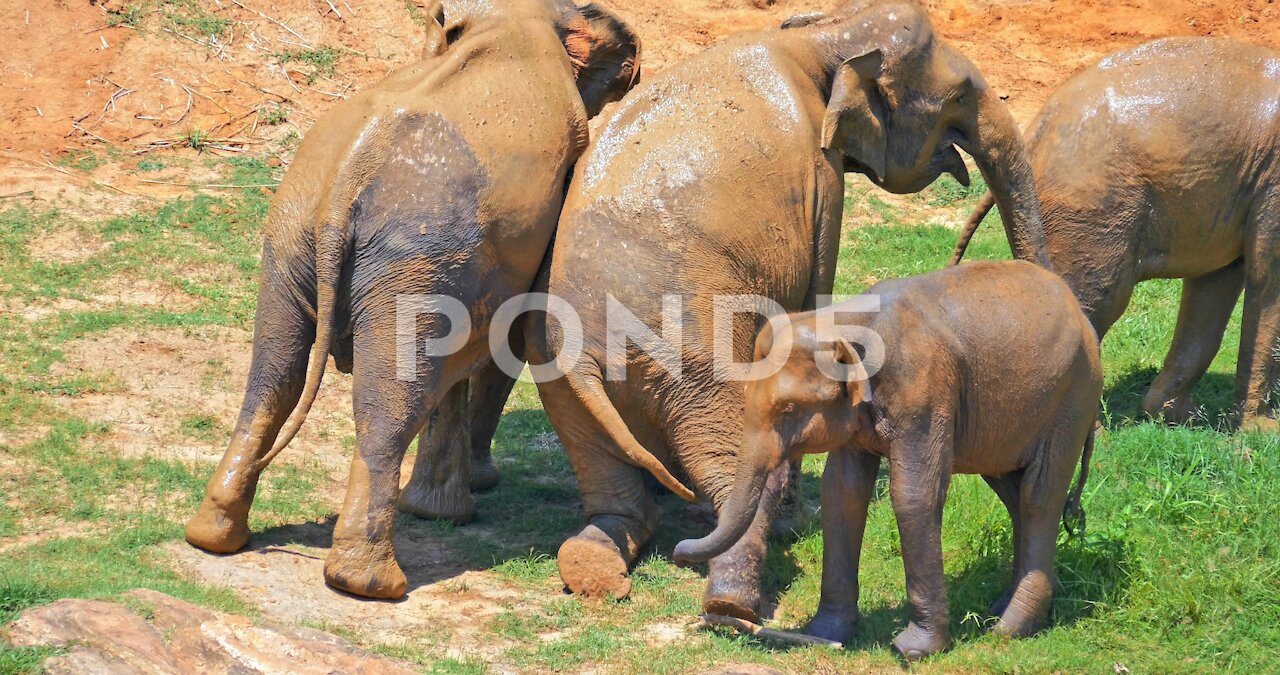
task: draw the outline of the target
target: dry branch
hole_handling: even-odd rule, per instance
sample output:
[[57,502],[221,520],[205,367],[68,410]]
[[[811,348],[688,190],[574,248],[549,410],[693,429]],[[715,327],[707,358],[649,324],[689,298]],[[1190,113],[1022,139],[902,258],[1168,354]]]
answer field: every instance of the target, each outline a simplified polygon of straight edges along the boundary
[[710,626],[724,626],[733,628],[741,632],[748,633],[758,638],[787,644],[803,646],[818,646],[836,649],[843,649],[843,644],[838,642],[799,633],[770,629],[740,618],[714,614],[705,614],[700,617],[698,628],[704,628]]

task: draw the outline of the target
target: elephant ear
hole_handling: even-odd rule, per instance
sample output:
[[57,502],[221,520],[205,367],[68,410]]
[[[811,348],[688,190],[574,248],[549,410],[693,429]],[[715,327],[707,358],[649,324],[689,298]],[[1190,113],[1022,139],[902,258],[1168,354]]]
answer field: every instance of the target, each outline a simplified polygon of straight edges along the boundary
[[443,6],[440,0],[431,0],[423,10],[426,20],[426,37],[422,56],[424,60],[432,58],[443,54],[448,45]]
[[808,26],[828,18],[826,14],[822,12],[811,12],[794,15],[786,20],[781,24],[780,28],[786,30]]
[[846,366],[849,376],[846,384],[850,398],[855,406],[861,403],[873,403],[873,397],[870,379],[863,363],[853,346],[843,338],[838,338],[833,345],[836,361]]
[[838,148],[874,173],[880,180],[885,177],[887,169],[887,136],[884,123],[885,112],[877,90],[877,81],[882,73],[884,59],[881,51],[877,49],[848,60],[839,67],[833,80],[831,95],[826,108],[821,135],[821,147],[825,150]]
[[608,103],[618,100],[640,81],[641,40],[626,24],[607,10],[594,3],[576,7],[569,1],[563,4],[562,18],[556,27],[573,66],[577,86],[589,116],[595,117]]

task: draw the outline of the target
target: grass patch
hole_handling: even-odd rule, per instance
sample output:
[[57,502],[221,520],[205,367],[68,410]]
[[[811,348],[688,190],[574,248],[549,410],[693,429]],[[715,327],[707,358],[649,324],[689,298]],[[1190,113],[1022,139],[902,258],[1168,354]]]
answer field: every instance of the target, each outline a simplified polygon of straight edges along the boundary
[[308,68],[307,83],[311,84],[321,77],[330,77],[336,74],[337,61],[343,53],[340,49],[326,46],[312,49],[302,49],[282,51],[277,53],[277,62],[283,66],[292,63],[298,63]]
[[[1008,581],[1012,532],[1004,508],[977,476],[955,478],[944,516],[944,556],[956,648],[916,667],[922,672],[1104,672],[1119,662],[1134,672],[1271,671],[1280,645],[1280,528],[1273,496],[1280,490],[1280,441],[1268,435],[1231,433],[1219,421],[1232,402],[1238,315],[1197,395],[1207,411],[1195,425],[1171,428],[1144,420],[1139,404],[1169,345],[1178,306],[1177,282],[1151,282],[1139,286],[1128,314],[1111,330],[1103,349],[1106,378],[1104,423],[1085,500],[1089,529],[1083,536],[1061,541],[1053,624],[1034,639],[1001,642],[988,636],[982,612]],[[35,305],[66,298],[88,299],[120,276],[165,281],[202,300],[194,309],[124,306],[55,312],[29,320],[13,313],[0,316],[0,433],[21,440],[2,449],[18,469],[13,515],[0,510],[0,538],[22,534],[27,518],[72,526],[35,544],[7,548],[0,558],[0,623],[29,607],[64,597],[112,597],[140,585],[223,610],[252,614],[230,591],[184,580],[165,565],[155,545],[181,539],[183,519],[198,505],[210,467],[154,458],[116,458],[100,448],[109,428],[79,419],[63,399],[120,387],[112,378],[50,375],[71,343],[121,326],[140,331],[252,324],[261,227],[271,196],[256,188],[177,200],[156,209],[91,223],[14,208],[0,213],[0,278],[13,302]],[[669,553],[679,539],[703,534],[674,496],[659,497],[663,523],[633,570],[633,597],[621,602],[586,602],[562,595],[554,557],[561,542],[584,526],[576,483],[564,452],[546,440],[552,431],[531,384],[517,384],[493,445],[503,485],[477,497],[477,519],[465,528],[401,517],[398,527],[405,540],[424,529],[470,566],[490,570],[521,593],[521,606],[493,617],[487,632],[512,644],[498,658],[517,669],[694,672],[729,663],[757,663],[791,672],[844,672],[897,669],[888,644],[906,622],[900,543],[883,475],[871,507],[861,572],[861,633],[848,650],[784,649],[722,631],[683,635],[699,606],[705,572],[674,566]],[[962,220],[980,190],[940,182],[917,200],[894,200],[858,187],[849,191],[836,292],[854,294],[883,279],[922,273],[944,266],[956,241],[954,229],[921,223],[923,209],[952,208]],[[765,563],[765,589],[778,604],[777,624],[785,629],[802,625],[818,605],[823,539],[816,521],[772,545]],[[251,524],[257,530],[330,516],[321,493],[330,488],[322,466],[275,465],[263,477]],[[489,669],[472,655],[447,658],[438,635],[392,644],[360,641],[377,653],[412,661],[431,673],[479,673]],[[31,257],[31,243],[69,229],[102,242],[84,262],[53,263]],[[226,181],[248,186],[275,183],[276,172],[260,160],[221,162]],[[982,226],[968,252],[971,259],[1008,258],[1002,228],[994,221]],[[0,672],[34,671],[51,651],[0,648]],[[179,424],[183,434],[206,440],[226,435],[228,422],[193,412]],[[824,457],[808,457],[800,492],[812,509]],[[349,452],[354,437],[343,434],[330,441]],[[449,581],[445,592],[469,593],[464,581]],[[359,625],[325,627],[358,638]]]

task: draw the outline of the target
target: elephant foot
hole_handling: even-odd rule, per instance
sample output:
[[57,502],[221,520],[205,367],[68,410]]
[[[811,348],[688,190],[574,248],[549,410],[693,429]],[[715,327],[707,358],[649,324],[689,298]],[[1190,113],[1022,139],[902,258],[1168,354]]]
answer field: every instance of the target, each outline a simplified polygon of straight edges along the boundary
[[906,629],[894,639],[892,646],[895,651],[908,661],[917,661],[931,655],[948,649],[951,645],[951,638],[948,631],[942,630],[928,630],[911,621]]
[[1144,399],[1143,408],[1144,412],[1153,419],[1161,419],[1171,425],[1180,425],[1188,423],[1197,417],[1200,413],[1199,409],[1190,395],[1175,398],[1154,390],[1150,390]]
[[496,466],[490,461],[486,461],[473,464],[471,468],[471,474],[469,487],[472,492],[481,492],[489,490],[497,486],[500,479],[500,475]]
[[628,574],[628,563],[616,543],[601,531],[589,526],[584,532],[565,541],[559,549],[557,562],[561,578],[567,588],[575,594],[585,597],[622,599],[629,596],[633,584]]
[[247,545],[250,538],[250,531],[247,520],[248,508],[223,509],[217,506],[207,495],[199,510],[187,523],[185,533],[186,541],[196,547],[213,553],[226,554],[241,550]]
[[857,635],[857,612],[849,615],[833,612],[825,612],[820,608],[818,612],[803,628],[802,632],[812,636],[847,644]]
[[727,575],[717,574],[713,569],[703,596],[703,609],[705,613],[736,617],[759,624],[761,599],[758,584],[740,579],[726,578]]
[[1243,417],[1239,426],[1239,430],[1245,432],[1266,433],[1270,433],[1274,434],[1280,431],[1280,420],[1265,415],[1251,414]]
[[1051,604],[1053,583],[1051,578],[1040,572],[1032,572],[1023,579],[1002,613],[999,620],[992,630],[995,634],[1010,638],[1027,637],[1040,631],[1047,623]]
[[1013,596],[1014,589],[1012,588],[1007,590],[998,598],[990,604],[987,610],[987,615],[993,617],[1000,617],[1005,613]]
[[443,484],[435,484],[413,480],[401,491],[397,504],[400,511],[430,520],[446,520],[458,525],[465,525],[474,519],[476,508],[475,498],[471,493],[470,488],[455,477],[448,480]]
[[395,559],[394,551],[389,544],[373,544],[368,542],[340,545],[336,535],[334,545],[325,563],[323,575],[327,585],[334,589],[355,595],[375,599],[398,599],[404,596],[407,590],[407,579]]

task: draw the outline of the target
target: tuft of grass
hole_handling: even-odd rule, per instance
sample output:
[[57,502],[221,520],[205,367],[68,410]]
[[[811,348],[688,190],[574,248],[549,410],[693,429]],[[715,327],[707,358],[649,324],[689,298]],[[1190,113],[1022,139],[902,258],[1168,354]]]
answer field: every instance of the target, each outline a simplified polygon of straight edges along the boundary
[[312,84],[321,77],[330,77],[336,74],[336,68],[338,60],[342,54],[341,49],[326,46],[321,48],[289,50],[276,53],[277,60],[282,66],[291,63],[299,63],[309,68],[308,77],[308,84]]

